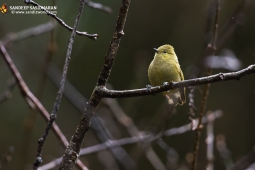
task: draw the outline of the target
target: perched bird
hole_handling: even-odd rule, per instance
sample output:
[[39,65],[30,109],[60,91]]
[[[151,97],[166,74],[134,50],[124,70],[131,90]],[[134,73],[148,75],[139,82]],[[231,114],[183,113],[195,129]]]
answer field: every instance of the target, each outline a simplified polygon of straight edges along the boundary
[[[164,82],[172,82],[170,81],[176,82],[184,80],[184,77],[178,61],[178,59],[174,51],[174,49],[171,45],[165,44],[167,45],[160,46],[158,49],[154,48],[155,52],[154,58],[150,65],[148,69],[148,75],[150,82],[152,86],[156,86],[163,85]],[[173,104],[176,105],[180,104],[181,105],[186,102],[185,95],[185,88],[183,87],[181,88],[175,89],[165,92],[163,92],[163,94],[167,99],[169,104]]]

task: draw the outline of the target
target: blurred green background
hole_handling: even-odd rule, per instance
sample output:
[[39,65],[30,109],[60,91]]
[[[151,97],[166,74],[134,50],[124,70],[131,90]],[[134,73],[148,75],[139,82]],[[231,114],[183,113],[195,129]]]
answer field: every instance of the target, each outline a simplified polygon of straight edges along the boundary
[[[142,88],[149,84],[147,76],[147,69],[154,55],[153,48],[165,44],[173,44],[186,79],[190,78],[191,69],[198,61],[211,34],[207,29],[208,11],[213,10],[211,1],[193,0],[173,0],[151,1],[142,0],[131,2],[123,37],[121,41],[115,62],[108,82],[117,90]],[[252,149],[255,142],[255,74],[243,77],[240,81],[221,82],[212,84],[207,104],[207,110],[223,110],[223,116],[215,122],[215,134],[225,134],[228,147],[232,154],[233,160],[236,161]],[[78,30],[99,34],[98,40],[94,41],[83,36],[75,36],[70,66],[67,77],[70,82],[87,98],[91,95],[104,61],[115,26],[121,2],[116,0],[108,1],[99,0],[95,1],[111,8],[113,13],[109,14],[102,11],[85,6]],[[37,147],[37,141],[44,131],[47,122],[37,113],[35,125],[32,134],[29,150],[24,152],[25,130],[28,118],[31,113],[17,86],[13,91],[12,98],[0,105],[0,158],[5,154],[12,145],[15,149],[12,160],[4,169],[12,170],[21,168],[25,163],[25,169],[29,169],[35,158]],[[223,0],[221,4],[221,8],[219,16],[219,42],[226,33],[231,34],[218,50],[216,55],[220,55],[223,49],[230,49],[242,64],[240,69],[255,63],[255,2],[251,0]],[[35,92],[40,84],[42,73],[47,55],[50,38],[50,32],[44,34],[20,40],[9,45],[7,49],[14,62],[31,91]],[[119,99],[118,100],[125,113],[133,119],[140,131],[147,130],[157,113],[164,115],[167,105],[163,96],[159,95],[135,98]],[[15,15],[8,13],[0,15],[0,37],[3,38],[6,34],[18,32],[47,22],[51,19],[46,15]],[[64,133],[69,141],[75,130],[80,118],[81,112],[70,103],[67,99],[63,97],[56,122]],[[178,136],[164,138],[165,142],[179,153],[179,164],[185,164],[187,154],[193,151],[195,132],[189,132]],[[65,58],[70,32],[65,28],[57,24],[54,33],[57,46],[57,50],[53,57],[52,62],[62,70]],[[57,11],[57,16],[64,20],[68,25],[73,26],[80,2],[76,1],[56,1]],[[56,137],[50,132],[43,151],[43,159],[45,163],[61,156],[64,151]],[[112,131],[113,136],[118,139],[129,136],[124,127],[119,123],[109,111],[98,114]],[[41,101],[44,106],[51,112],[58,88],[47,78]],[[169,128],[183,125],[189,122],[187,115],[189,109],[188,104],[176,107],[177,113],[172,118]],[[94,153],[81,158],[90,169],[107,169],[99,159],[100,153]],[[12,76],[3,59],[0,59],[0,93],[4,92],[8,80]],[[206,157],[205,130],[203,130],[199,154],[198,169],[205,169],[207,162]],[[85,147],[99,143],[91,129],[86,136],[83,145]],[[137,161],[138,168],[154,169],[143,154]],[[199,86],[195,92],[195,104],[199,111],[200,106],[203,86]],[[216,148],[215,151],[215,169],[224,169],[223,163]],[[164,164],[167,160],[165,152],[153,143],[153,147]],[[2,0],[0,4],[5,3],[9,6],[24,5],[23,1]],[[233,34],[230,29],[222,33],[224,29],[231,20],[235,24]],[[239,14],[237,18],[233,16],[243,3],[247,5]],[[135,145],[123,146],[129,154],[134,150]],[[52,1],[36,0],[41,5],[51,5]],[[229,72],[225,69],[214,69],[212,73]],[[107,116],[114,121],[114,125],[108,122]],[[207,68],[203,68],[203,77]]]

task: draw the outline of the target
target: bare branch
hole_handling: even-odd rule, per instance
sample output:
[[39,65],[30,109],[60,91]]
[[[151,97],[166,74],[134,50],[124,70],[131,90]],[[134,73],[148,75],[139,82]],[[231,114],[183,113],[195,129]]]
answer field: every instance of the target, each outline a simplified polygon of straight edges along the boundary
[[[57,20],[58,23],[66,28],[70,31],[73,31],[73,28],[67,25],[63,20],[56,16],[56,14],[53,14],[37,3],[31,0],[29,0],[25,2],[26,4],[30,5],[30,4],[34,6],[38,6],[42,11],[46,12],[47,15],[52,17],[56,20]],[[84,32],[76,31],[76,34],[80,35],[85,36],[93,40],[96,40],[98,38],[98,34],[89,34],[86,32]]]
[[[66,80],[64,92],[65,97],[82,113],[86,102],[89,101],[67,80]],[[109,150],[118,163],[120,165],[124,168],[121,169],[135,169],[136,165],[135,163],[125,150],[120,146],[118,146],[114,148],[109,148]],[[111,133],[106,125],[104,125],[103,120],[97,116],[95,116],[91,123],[91,127],[96,135],[101,142],[104,142],[110,139],[114,139]],[[59,83],[58,83],[61,79],[61,72],[57,67],[50,63],[49,68],[49,72],[47,73],[49,77],[57,87],[59,87]],[[121,157],[118,155],[122,155]]]
[[[210,86],[209,82],[208,84],[206,84],[203,94],[201,105],[201,108],[199,118],[199,123],[196,130],[196,140],[194,146],[194,150],[193,155],[194,153],[194,158],[192,164],[192,169],[195,170],[197,169],[197,163],[199,146],[201,135],[201,131],[203,127],[202,124],[202,118],[204,115],[206,109],[206,105],[209,93]],[[214,0],[215,2],[216,11],[215,12],[215,20],[213,33],[212,42],[211,44],[208,44],[209,56],[212,57],[214,56],[217,48],[216,46],[216,42],[218,30],[219,25],[218,22],[220,7],[220,0]],[[207,71],[207,75],[210,76],[212,75],[212,69],[209,65],[209,67]]]
[[[85,110],[78,125],[75,133],[72,137],[70,143],[70,144],[66,150],[61,163],[60,165],[60,169],[73,169],[77,159],[79,155],[79,153],[83,140],[84,137],[88,130],[89,130],[91,122],[92,119],[96,109],[99,105],[101,101],[101,97],[97,95],[97,94],[93,92],[88,102],[86,103]],[[99,76],[98,80],[97,85],[105,85],[108,79],[110,72],[112,68],[113,64],[118,48],[120,41],[121,38],[124,33],[123,31],[129,6],[130,4],[130,0],[123,0],[122,3],[117,21],[116,28],[112,38],[108,52],[105,58],[105,63]]]
[[242,77],[250,74],[255,73],[255,65],[251,65],[246,68],[236,72],[224,73],[220,73],[213,75],[205,77],[191,79],[178,82],[174,82],[166,83],[164,85],[147,88],[138,89],[130,90],[124,90],[120,91],[116,90],[109,90],[104,87],[98,87],[95,91],[95,93],[105,98],[125,98],[142,96],[149,95],[154,95],[157,93],[159,93],[182,87],[194,86],[206,84],[232,80],[238,80]]
[[113,65],[118,49],[121,38],[124,34],[124,27],[126,20],[128,10],[129,6],[131,0],[123,0],[121,9],[120,10],[117,23],[116,26],[116,28],[111,41],[110,44],[109,49],[107,55],[106,53],[105,61],[104,65],[98,78],[97,86],[105,86],[107,82],[112,69]]
[[36,157],[33,168],[35,170],[38,168],[42,161],[42,152],[44,144],[45,141],[50,129],[51,129],[53,123],[57,117],[57,113],[59,109],[63,93],[67,72],[69,65],[71,57],[72,49],[73,44],[76,33],[76,31],[78,27],[82,12],[84,8],[85,2],[85,0],[81,1],[81,2],[74,26],[74,28],[72,32],[69,40],[65,62],[63,69],[62,78],[61,77],[60,87],[58,92],[57,95],[52,112],[51,111],[50,119],[47,126],[45,130],[45,132],[42,136],[38,141],[38,147]]
[[[37,108],[42,115],[45,120],[48,121],[50,120],[49,114],[45,108],[41,103],[33,94],[29,89],[13,62],[11,58],[5,48],[1,41],[0,44],[0,52],[2,55],[7,65],[15,78],[21,92],[29,106],[33,109],[35,109]],[[66,147],[67,147],[69,143],[68,142],[64,135],[59,128],[55,122],[54,122],[52,128],[53,126],[53,131],[60,141],[63,146]],[[87,169],[85,165],[83,165],[83,164],[79,159],[77,163],[79,168],[84,170]]]
[[[109,140],[103,143],[92,146],[85,148],[81,149],[80,154],[81,156],[101,151],[110,147],[114,147],[123,145],[127,145],[142,142],[150,142],[154,140],[156,140],[159,138],[151,138],[154,136],[150,134],[149,135],[141,134],[141,135],[128,138],[125,138],[117,140]],[[171,136],[178,135],[188,132],[192,130],[190,127],[191,127],[191,123],[179,127],[170,129],[165,131],[162,135],[167,137]],[[222,112],[219,110],[203,117],[202,122],[203,124],[207,124],[210,121],[214,121],[220,117],[222,116]],[[60,162],[61,158],[58,158],[40,167],[39,168],[38,170],[45,170],[56,167]],[[197,126],[198,124],[198,119],[195,120],[195,125],[193,126]]]
[[[177,128],[173,128],[168,130],[164,132],[164,136],[171,136],[181,134],[187,132],[191,130],[191,123],[188,124]],[[206,124],[210,121],[216,121],[214,120],[222,116],[222,111],[218,110],[214,112],[213,112],[208,115],[204,116],[202,119],[202,124]],[[193,127],[194,125],[194,130],[198,125],[198,119],[195,119],[194,122]]]

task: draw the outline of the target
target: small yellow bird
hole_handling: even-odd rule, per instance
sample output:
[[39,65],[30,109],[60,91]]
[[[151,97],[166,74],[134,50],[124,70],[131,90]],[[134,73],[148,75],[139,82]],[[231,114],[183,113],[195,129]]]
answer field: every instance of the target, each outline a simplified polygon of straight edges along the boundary
[[[174,51],[174,49],[171,45],[165,44],[167,45],[160,46],[158,49],[154,48],[155,51],[155,55],[153,60],[150,64],[148,71],[148,75],[150,82],[152,86],[156,86],[163,85],[165,81],[166,82],[172,82],[170,81],[176,82],[184,80],[184,77],[178,61],[178,59]],[[169,104],[173,104],[176,105],[180,104],[181,105],[186,102],[185,95],[185,89],[183,86],[182,88],[176,89],[171,90],[167,92],[163,92],[163,94],[167,99]]]

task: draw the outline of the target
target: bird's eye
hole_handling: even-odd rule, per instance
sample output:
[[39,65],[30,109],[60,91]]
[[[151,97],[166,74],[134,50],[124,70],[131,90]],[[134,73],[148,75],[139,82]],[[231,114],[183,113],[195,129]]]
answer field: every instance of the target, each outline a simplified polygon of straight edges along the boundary
[[163,52],[166,53],[165,49]]

